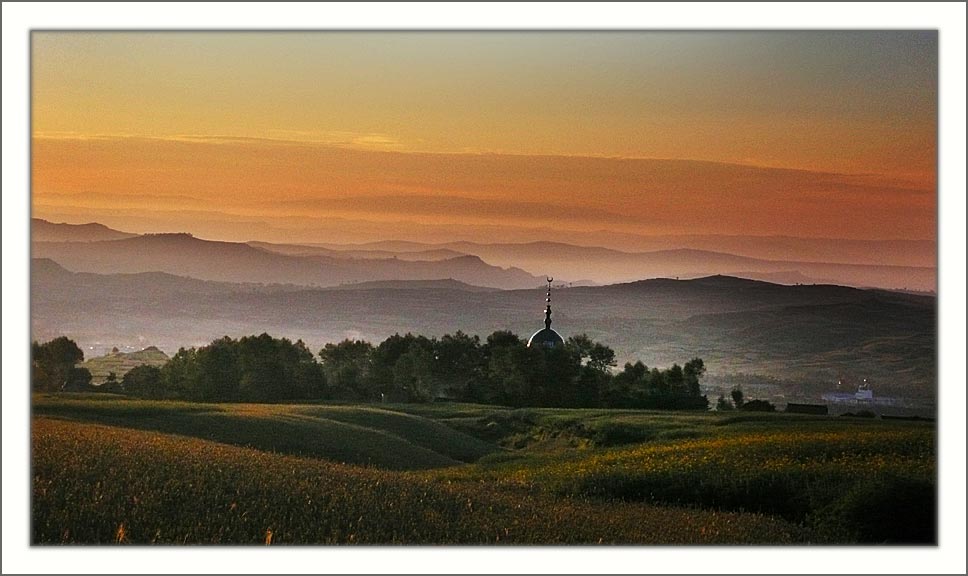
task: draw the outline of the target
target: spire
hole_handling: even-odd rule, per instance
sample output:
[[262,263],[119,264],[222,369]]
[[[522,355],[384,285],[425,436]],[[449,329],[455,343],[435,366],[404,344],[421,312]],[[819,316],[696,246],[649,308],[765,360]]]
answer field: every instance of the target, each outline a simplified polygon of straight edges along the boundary
[[546,329],[550,329],[552,321],[551,318],[551,289],[553,278],[551,277],[547,277],[547,281],[548,285],[546,298],[545,321],[545,325]]
[[554,348],[558,346],[562,346],[564,342],[562,338],[555,330],[551,328],[552,321],[551,296],[553,277],[547,277],[547,289],[544,328],[534,333],[528,341],[528,347],[537,346],[543,349]]

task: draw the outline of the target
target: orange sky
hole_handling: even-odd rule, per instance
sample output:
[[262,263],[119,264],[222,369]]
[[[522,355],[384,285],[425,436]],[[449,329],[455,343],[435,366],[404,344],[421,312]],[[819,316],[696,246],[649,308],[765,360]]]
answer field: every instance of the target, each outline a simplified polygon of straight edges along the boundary
[[353,241],[412,236],[415,225],[432,241],[455,235],[480,240],[527,237],[526,231],[549,228],[576,231],[614,230],[644,235],[700,233],[865,238],[935,238],[937,38],[934,32],[580,33],[232,33],[33,33],[33,187],[35,216],[77,222],[96,220],[132,231],[183,230],[231,239],[335,241],[353,231]]

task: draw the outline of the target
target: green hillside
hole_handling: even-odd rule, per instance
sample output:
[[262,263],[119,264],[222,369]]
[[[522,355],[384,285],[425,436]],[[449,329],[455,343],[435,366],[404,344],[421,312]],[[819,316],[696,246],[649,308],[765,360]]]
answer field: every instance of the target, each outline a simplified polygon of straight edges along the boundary
[[105,394],[34,395],[33,446],[33,542],[38,543],[271,543],[762,543],[929,543],[935,541],[936,477],[935,429],[933,423],[783,414],[654,412],[637,410],[521,409],[455,404],[413,405],[224,405],[132,400]]
[[156,347],[150,346],[141,350],[127,353],[123,352],[112,352],[103,356],[91,358],[82,363],[82,367],[86,368],[91,372],[93,384],[98,385],[103,384],[108,377],[109,373],[114,372],[119,382],[125,373],[138,365],[147,365],[159,367],[165,364],[169,358],[165,353]]
[[452,483],[421,476],[344,465],[171,435],[43,418],[33,420],[33,454],[32,544],[404,544],[666,544],[789,543],[803,540],[803,531],[792,523],[758,514],[724,512],[711,514],[705,511],[636,503],[600,503],[568,498],[563,500],[536,490],[503,488],[480,483]]
[[111,397],[105,399],[81,395],[35,396],[34,414],[188,436],[267,451],[320,458],[332,461],[390,469],[420,469],[450,466],[475,460],[498,448],[430,419],[363,406],[328,406],[245,404],[204,404],[158,401],[130,400]]

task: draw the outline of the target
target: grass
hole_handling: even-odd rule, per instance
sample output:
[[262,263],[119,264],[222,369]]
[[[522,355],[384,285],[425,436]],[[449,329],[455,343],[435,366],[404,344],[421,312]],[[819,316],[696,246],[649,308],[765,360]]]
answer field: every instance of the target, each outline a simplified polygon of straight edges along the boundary
[[168,361],[168,356],[158,348],[149,347],[139,351],[127,352],[112,352],[103,356],[91,358],[83,362],[81,366],[88,369],[92,376],[92,382],[96,385],[102,384],[108,377],[109,373],[114,372],[119,382],[126,373],[136,366],[145,365],[160,367]]
[[208,404],[116,398],[110,403],[94,394],[63,397],[57,395],[35,396],[33,406],[34,414],[86,422],[176,434],[273,452],[322,458],[331,461],[391,469],[418,469],[451,466],[474,460],[498,448],[432,420],[363,406],[332,406],[245,404]]
[[356,406],[190,404],[75,395],[34,396],[34,541],[40,543],[113,542],[121,525],[127,542],[261,543],[271,529],[273,543],[807,543],[930,543],[935,541],[935,430],[932,424],[778,414],[718,414],[608,410],[514,409],[462,404]]
[[343,465],[312,458],[295,457],[178,436],[39,417],[34,420],[33,451],[36,456],[33,471],[32,531],[34,543],[315,544],[484,544],[699,543],[792,542],[801,538],[801,529],[789,522],[754,514],[709,512],[635,503],[597,503],[578,498],[558,498],[538,490],[501,488],[477,483],[453,483],[418,474]]

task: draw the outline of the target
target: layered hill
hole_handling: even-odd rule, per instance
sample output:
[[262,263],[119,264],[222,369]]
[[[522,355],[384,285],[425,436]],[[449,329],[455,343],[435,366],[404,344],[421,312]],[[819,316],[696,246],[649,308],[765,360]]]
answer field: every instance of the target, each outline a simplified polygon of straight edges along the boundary
[[243,243],[223,242],[199,239],[187,234],[153,234],[121,239],[92,242],[33,242],[33,257],[48,258],[75,271],[106,274],[120,273],[163,272],[205,280],[232,282],[287,283],[308,286],[333,286],[353,282],[393,280],[427,280],[452,279],[478,286],[509,289],[538,286],[544,280],[515,267],[503,268],[488,264],[477,256],[465,255],[432,261],[410,261],[397,258],[358,259],[317,254],[293,255],[270,251]]
[[[621,361],[641,359],[651,366],[666,366],[700,355],[711,373],[755,373],[827,386],[842,376],[873,379],[882,393],[892,390],[929,397],[935,390],[936,306],[935,297],[826,285],[787,286],[730,277],[716,276],[691,280],[657,279],[616,285],[557,289],[554,294],[554,326],[565,337],[583,332],[614,347]],[[134,275],[75,273],[47,261],[35,261],[32,271],[33,336],[42,340],[66,333],[86,349],[155,344],[169,353],[181,346],[205,344],[222,335],[238,336],[263,332],[305,340],[315,351],[325,343],[353,337],[378,341],[398,331],[437,335],[459,331],[485,336],[494,330],[511,330],[525,337],[542,326],[544,295],[540,289],[495,291],[473,289],[456,282],[398,282],[324,289],[274,285],[258,286],[211,282],[159,273]]]
[[[366,245],[326,245],[319,248],[349,254],[384,253],[391,251],[404,255],[432,254],[436,250],[448,250],[477,256],[490,263],[502,266],[513,266],[533,271],[549,270],[559,277],[571,280],[590,279],[600,283],[625,282],[654,277],[695,277],[720,274],[786,283],[828,283],[862,287],[931,291],[935,290],[937,273],[934,266],[887,265],[869,263],[872,258],[857,254],[858,260],[863,263],[827,261],[816,250],[808,253],[819,258],[815,261],[757,258],[719,251],[681,247],[643,252],[627,252],[603,247],[581,246],[557,242],[503,243],[486,244],[467,242],[455,242],[443,244],[423,244],[408,242],[379,242]],[[724,244],[739,248],[735,241]],[[837,259],[832,249],[829,257]],[[682,243],[689,245],[688,237]]]
[[54,223],[38,218],[31,218],[31,238],[33,242],[93,242],[107,240],[114,240],[133,237],[138,235],[112,229],[99,223],[76,224]]
[[143,349],[127,352],[120,352],[115,348],[106,355],[88,358],[80,365],[89,370],[92,376],[92,384],[99,385],[106,381],[111,373],[115,374],[116,379],[120,380],[124,374],[137,366],[145,365],[159,367],[163,365],[169,360],[169,356],[154,346],[149,346]]

